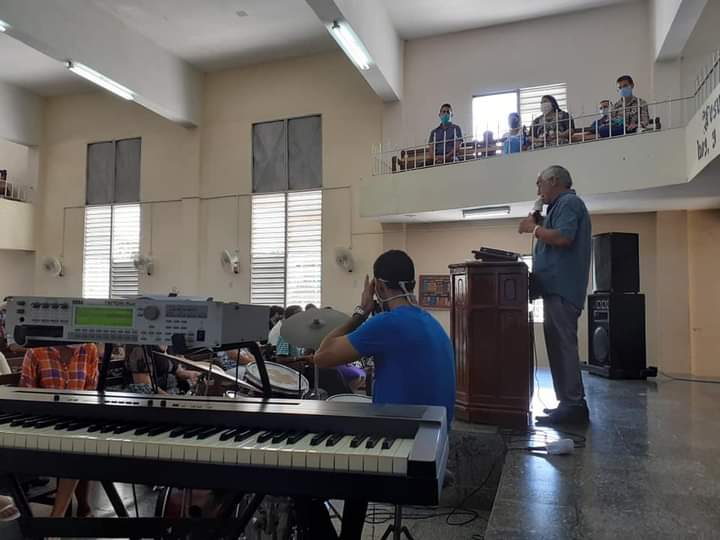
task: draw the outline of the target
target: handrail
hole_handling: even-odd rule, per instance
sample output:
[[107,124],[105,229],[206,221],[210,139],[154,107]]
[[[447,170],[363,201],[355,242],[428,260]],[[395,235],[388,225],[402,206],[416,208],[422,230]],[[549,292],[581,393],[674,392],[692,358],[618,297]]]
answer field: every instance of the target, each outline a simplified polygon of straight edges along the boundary
[[0,179],[0,199],[10,200],[20,202],[32,202],[34,195],[34,187],[22,184],[20,184]]

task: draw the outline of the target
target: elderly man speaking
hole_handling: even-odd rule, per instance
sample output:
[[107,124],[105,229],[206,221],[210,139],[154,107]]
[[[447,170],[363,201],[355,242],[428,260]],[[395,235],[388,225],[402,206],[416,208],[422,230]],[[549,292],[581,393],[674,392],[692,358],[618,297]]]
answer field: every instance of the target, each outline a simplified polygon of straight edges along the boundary
[[541,226],[532,214],[520,222],[519,233],[531,233],[536,239],[533,266],[533,284],[534,294],[543,298],[544,312],[544,333],[554,387],[560,405],[555,409],[544,409],[547,416],[539,417],[535,423],[540,425],[586,424],[589,416],[579,364],[577,324],[585,302],[591,257],[591,223],[588,211],[584,203],[572,188],[572,179],[569,172],[562,166],[553,165],[541,172],[537,179],[537,194],[548,207],[546,216]]

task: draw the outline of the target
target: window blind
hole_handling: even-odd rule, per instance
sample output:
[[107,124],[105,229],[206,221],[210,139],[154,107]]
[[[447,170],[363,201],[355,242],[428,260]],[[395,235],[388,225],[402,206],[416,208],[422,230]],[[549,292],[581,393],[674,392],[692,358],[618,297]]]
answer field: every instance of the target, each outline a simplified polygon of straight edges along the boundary
[[82,294],[84,298],[107,298],[109,294],[112,217],[112,206],[88,206],[85,210],[84,237]]
[[278,194],[256,195],[252,197],[251,238],[251,303],[266,305],[285,305],[285,280],[286,228],[285,216],[286,210],[286,196],[283,192]]
[[519,101],[521,120],[523,125],[530,126],[533,120],[541,114],[541,98],[545,95],[551,95],[557,100],[558,104],[562,110],[567,111],[567,87],[566,83],[556,83],[545,85],[522,88],[519,91]]
[[286,289],[286,304],[306,306],[309,302],[319,306],[321,297],[322,213],[322,191],[308,191],[306,192],[291,192],[287,194],[287,266]]
[[140,251],[140,205],[136,204],[118,205],[113,207],[110,294],[111,298],[134,296],[139,294],[139,274],[133,263],[134,256]]

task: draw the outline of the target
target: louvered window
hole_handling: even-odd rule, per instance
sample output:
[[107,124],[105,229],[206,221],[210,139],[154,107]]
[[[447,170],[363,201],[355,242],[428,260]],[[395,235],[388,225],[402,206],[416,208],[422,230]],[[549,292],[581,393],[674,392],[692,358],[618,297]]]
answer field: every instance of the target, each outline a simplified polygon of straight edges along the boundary
[[134,255],[140,251],[140,204],[125,204],[123,205],[110,205],[86,206],[85,214],[82,293],[84,298],[120,298],[139,294],[139,274],[133,263]]
[[321,279],[322,195],[321,190],[255,195],[252,200],[251,302],[257,304],[286,306],[295,304],[303,306],[309,303],[319,305],[321,297]]
[[522,124],[528,126],[532,124],[533,119],[541,115],[541,98],[545,95],[552,95],[557,101],[560,108],[565,111],[568,111],[567,96],[567,87],[566,83],[557,83],[552,84],[523,88],[519,89],[519,104],[521,120]]

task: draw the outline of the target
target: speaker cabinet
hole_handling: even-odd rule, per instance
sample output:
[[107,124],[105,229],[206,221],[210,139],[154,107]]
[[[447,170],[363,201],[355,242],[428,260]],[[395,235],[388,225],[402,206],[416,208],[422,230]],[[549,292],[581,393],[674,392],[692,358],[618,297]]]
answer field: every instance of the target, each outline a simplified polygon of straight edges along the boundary
[[641,294],[596,293],[588,296],[588,371],[605,377],[617,379],[643,379],[647,377],[646,368],[645,311],[645,297]]
[[612,232],[593,236],[592,243],[594,258],[594,292],[639,293],[639,238],[637,234]]

